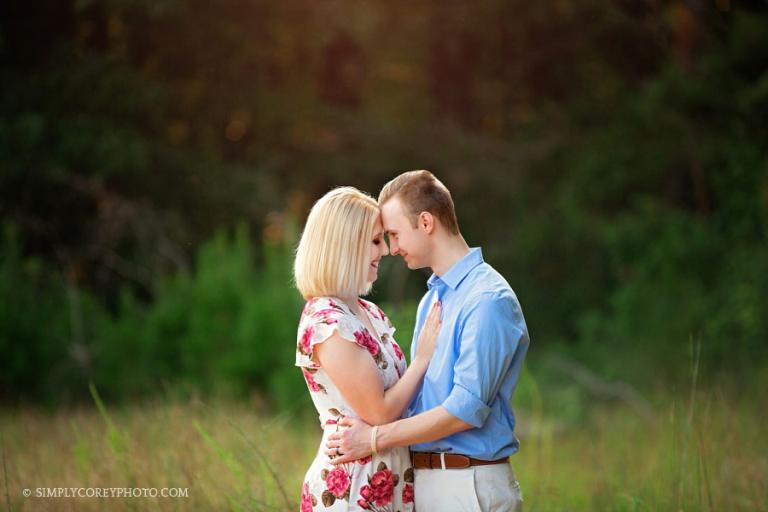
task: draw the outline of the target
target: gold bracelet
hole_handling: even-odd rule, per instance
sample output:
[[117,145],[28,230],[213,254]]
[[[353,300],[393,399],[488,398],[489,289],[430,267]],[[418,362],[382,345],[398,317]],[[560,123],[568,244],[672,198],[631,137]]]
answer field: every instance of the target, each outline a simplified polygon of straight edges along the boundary
[[376,447],[377,435],[379,426],[377,425],[378,426],[373,426],[371,432],[371,451],[373,456],[377,456],[377,451]]

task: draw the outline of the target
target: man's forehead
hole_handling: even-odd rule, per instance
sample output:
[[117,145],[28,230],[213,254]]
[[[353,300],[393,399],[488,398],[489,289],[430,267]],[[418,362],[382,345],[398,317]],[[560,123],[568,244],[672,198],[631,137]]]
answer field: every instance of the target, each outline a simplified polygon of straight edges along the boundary
[[403,203],[400,197],[396,196],[391,198],[384,203],[382,207],[382,211],[392,214],[402,215],[405,211]]
[[381,207],[381,215],[383,226],[385,231],[389,231],[396,228],[402,216],[402,212],[398,201],[396,198],[388,201]]

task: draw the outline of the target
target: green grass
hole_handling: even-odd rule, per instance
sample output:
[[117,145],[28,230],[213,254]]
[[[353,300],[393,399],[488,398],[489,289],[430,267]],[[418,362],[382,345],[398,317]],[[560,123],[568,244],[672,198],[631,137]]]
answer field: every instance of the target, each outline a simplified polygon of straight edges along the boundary
[[[0,509],[23,510],[296,510],[302,477],[314,454],[321,435],[314,417],[293,411],[271,415],[250,404],[223,400],[181,402],[169,400],[113,408],[103,403],[93,388],[94,406],[46,413],[30,407],[3,411],[0,420],[3,460],[2,476]],[[578,421],[565,421],[554,412],[533,379],[525,374],[526,409],[518,409],[521,450],[511,461],[523,489],[526,512],[575,511],[768,511],[768,440],[759,413],[765,409],[765,399],[758,396],[732,396],[720,389],[704,390],[695,385],[683,396],[656,396],[653,416],[645,418],[620,405],[588,402],[586,415]],[[40,487],[188,487],[187,498],[23,498],[22,489]]]

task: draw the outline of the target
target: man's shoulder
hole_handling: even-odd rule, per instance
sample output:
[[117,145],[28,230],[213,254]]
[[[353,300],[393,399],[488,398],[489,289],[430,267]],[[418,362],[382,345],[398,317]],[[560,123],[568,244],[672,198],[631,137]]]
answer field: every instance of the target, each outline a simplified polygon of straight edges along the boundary
[[462,291],[462,307],[463,315],[470,316],[483,313],[492,315],[499,314],[511,315],[515,317],[522,316],[521,306],[515,293],[506,279],[490,265],[483,263],[471,277]]
[[514,292],[506,279],[495,269],[489,264],[485,262],[478,265],[468,277],[465,293],[466,298],[471,301],[484,301],[501,299],[515,296]]

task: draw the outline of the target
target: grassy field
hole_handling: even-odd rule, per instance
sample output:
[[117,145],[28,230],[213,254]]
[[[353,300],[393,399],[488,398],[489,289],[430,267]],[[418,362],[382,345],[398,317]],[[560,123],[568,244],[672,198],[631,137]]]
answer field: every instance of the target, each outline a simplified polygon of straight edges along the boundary
[[[261,413],[256,405],[222,400],[161,401],[122,407],[104,406],[95,394],[93,407],[44,413],[32,408],[2,411],[0,418],[3,459],[0,510],[295,510],[302,476],[315,452],[321,432],[312,418],[294,411],[278,414]],[[768,436],[758,413],[766,408],[766,398],[743,396],[736,398],[717,391],[699,392],[678,398],[668,397],[655,403],[653,415],[644,417],[620,405],[591,404],[586,420],[564,423],[540,405],[518,411],[522,449],[511,460],[523,488],[526,511],[768,511]],[[75,498],[36,497],[37,488],[96,487],[187,488],[187,497]],[[34,495],[24,498],[22,489],[29,488]]]

